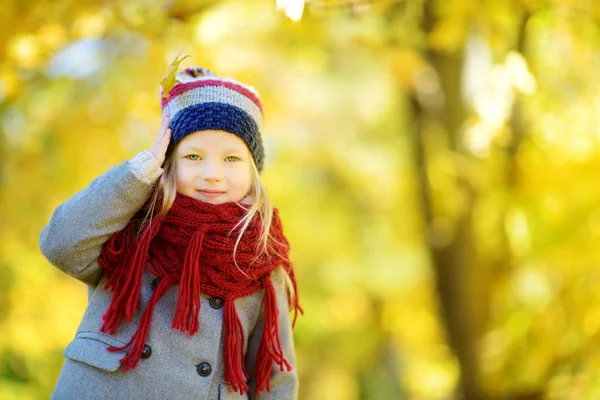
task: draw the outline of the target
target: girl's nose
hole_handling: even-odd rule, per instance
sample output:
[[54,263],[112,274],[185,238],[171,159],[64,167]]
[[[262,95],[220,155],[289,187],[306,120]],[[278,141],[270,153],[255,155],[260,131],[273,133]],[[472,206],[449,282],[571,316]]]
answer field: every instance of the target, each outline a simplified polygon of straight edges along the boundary
[[203,167],[201,172],[203,180],[210,181],[218,181],[222,179],[222,169],[220,163],[216,161],[207,160],[203,163]]

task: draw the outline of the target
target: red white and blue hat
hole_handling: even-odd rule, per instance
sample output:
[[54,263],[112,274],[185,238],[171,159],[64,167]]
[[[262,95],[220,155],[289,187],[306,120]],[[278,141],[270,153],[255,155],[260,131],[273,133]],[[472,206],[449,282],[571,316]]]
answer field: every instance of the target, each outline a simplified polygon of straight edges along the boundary
[[247,144],[258,170],[261,171],[264,163],[264,149],[261,137],[263,118],[262,104],[257,91],[252,87],[230,78],[218,77],[207,69],[195,67],[191,67],[177,73],[175,86],[171,90],[168,98],[163,98],[161,93],[163,115],[167,114],[171,117],[169,126],[172,132],[171,145],[175,145],[187,135],[204,130],[222,130],[237,135]]

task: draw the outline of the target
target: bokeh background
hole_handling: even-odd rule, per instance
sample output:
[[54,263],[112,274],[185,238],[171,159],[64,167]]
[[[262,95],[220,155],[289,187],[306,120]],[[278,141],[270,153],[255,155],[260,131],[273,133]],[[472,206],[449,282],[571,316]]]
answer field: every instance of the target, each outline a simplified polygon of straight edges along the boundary
[[305,316],[299,319],[295,332],[301,399],[600,399],[600,267],[600,4],[593,0],[255,0],[6,1],[0,8],[0,399],[47,399],[63,363],[62,351],[73,336],[87,303],[85,286],[52,267],[39,252],[38,237],[56,207],[109,168],[151,146],[160,118],[158,83],[178,51],[192,55],[182,66],[196,64],[252,84],[263,95],[268,159],[263,177],[276,206],[280,209],[298,273]]

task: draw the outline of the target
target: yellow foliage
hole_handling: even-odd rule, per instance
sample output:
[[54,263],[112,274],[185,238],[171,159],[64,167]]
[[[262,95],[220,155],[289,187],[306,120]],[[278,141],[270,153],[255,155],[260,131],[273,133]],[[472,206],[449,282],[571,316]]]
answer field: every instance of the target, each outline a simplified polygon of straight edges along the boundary
[[392,71],[401,84],[411,90],[414,90],[415,86],[416,75],[422,67],[426,66],[426,62],[422,55],[414,49],[408,48],[400,48],[393,53],[391,64]]

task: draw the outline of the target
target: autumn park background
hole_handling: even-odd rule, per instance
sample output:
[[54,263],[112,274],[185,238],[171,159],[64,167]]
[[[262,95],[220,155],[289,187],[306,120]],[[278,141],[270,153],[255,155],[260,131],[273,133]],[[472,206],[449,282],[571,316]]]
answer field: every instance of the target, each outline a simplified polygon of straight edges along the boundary
[[192,56],[182,66],[196,64],[252,84],[263,95],[267,162],[263,176],[290,239],[306,315],[300,318],[295,331],[301,399],[418,399],[600,399],[600,4],[592,0],[341,0],[284,1],[266,0],[47,1],[7,0],[0,9],[0,399],[48,399],[60,370],[64,346],[72,339],[87,302],[86,286],[53,268],[39,252],[38,237],[55,207],[109,168],[150,147],[160,116],[158,85],[170,61],[180,50]]

